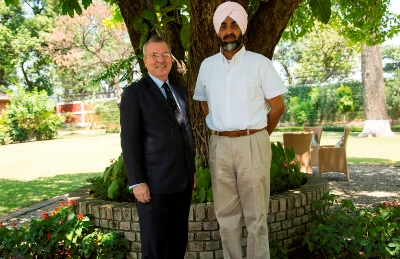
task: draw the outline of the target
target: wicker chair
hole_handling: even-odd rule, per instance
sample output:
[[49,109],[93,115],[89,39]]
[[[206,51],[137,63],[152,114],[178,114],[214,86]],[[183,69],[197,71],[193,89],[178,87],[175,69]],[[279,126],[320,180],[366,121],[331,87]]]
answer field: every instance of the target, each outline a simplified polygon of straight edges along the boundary
[[318,144],[316,145],[312,145],[311,148],[311,166],[318,166],[318,154],[320,147],[320,142],[322,134],[323,129],[320,127],[305,127],[304,130],[306,132],[313,132],[314,135]]
[[305,173],[312,174],[311,159],[311,152],[310,154],[311,147],[312,133],[308,132],[298,132],[294,133],[283,133],[283,142],[285,147],[293,147],[296,157],[297,163],[301,172]]
[[347,142],[349,134],[351,130],[350,128],[345,128],[344,131],[343,147],[327,146],[320,146],[318,155],[319,163],[318,169],[320,177],[322,173],[329,172],[341,172],[345,174],[348,180],[350,180],[347,162],[346,151]]

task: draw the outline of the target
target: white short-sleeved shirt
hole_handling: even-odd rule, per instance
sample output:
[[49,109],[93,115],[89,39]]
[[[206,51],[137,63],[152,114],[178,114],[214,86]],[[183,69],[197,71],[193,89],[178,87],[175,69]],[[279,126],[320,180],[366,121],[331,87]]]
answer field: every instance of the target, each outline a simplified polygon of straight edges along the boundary
[[206,117],[206,124],[211,130],[222,131],[229,131],[249,129],[260,129],[267,126],[267,100],[283,94],[287,92],[287,88],[273,66],[271,61],[263,55],[248,51],[243,46],[233,57],[229,62],[221,52],[204,60],[201,65],[197,80],[193,99],[199,101],[207,101],[209,109],[209,113]]

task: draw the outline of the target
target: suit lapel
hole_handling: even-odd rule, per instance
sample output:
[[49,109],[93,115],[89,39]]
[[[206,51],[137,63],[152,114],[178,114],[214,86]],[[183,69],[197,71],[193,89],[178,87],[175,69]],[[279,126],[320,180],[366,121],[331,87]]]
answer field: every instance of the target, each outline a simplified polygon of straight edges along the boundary
[[149,75],[147,75],[144,80],[147,87],[150,93],[153,97],[167,114],[174,122],[177,126],[181,126],[177,120],[174,113],[173,112],[166,99],[159,88],[158,87],[154,82]]

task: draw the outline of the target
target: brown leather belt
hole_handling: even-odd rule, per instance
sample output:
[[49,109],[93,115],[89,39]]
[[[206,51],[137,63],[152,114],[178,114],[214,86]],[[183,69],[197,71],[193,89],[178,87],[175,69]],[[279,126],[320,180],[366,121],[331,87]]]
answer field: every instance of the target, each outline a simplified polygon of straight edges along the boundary
[[263,128],[261,129],[252,129],[233,131],[217,131],[211,130],[211,134],[220,136],[235,137],[246,136],[251,135],[255,133],[266,129],[267,128]]

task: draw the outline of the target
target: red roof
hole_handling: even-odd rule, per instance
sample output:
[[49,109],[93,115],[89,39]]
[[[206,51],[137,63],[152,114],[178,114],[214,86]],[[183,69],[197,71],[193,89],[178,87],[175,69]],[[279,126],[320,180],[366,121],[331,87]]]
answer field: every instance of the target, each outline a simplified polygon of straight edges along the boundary
[[9,100],[8,96],[6,94],[0,93],[0,100]]

